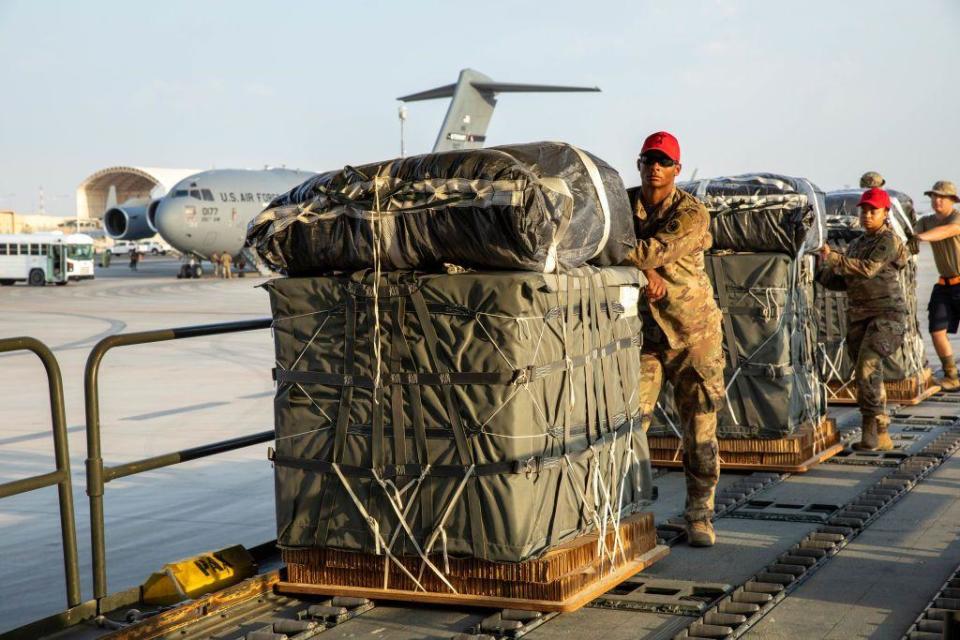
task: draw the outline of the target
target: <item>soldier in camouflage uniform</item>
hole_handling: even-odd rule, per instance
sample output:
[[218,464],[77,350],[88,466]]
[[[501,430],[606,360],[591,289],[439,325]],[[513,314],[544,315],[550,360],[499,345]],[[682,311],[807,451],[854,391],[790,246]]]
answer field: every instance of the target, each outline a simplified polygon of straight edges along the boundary
[[721,316],[713,296],[713,289],[705,271],[704,252],[713,243],[709,228],[709,213],[697,199],[675,188],[674,182],[680,170],[679,144],[670,133],[660,132],[648,137],[644,143],[638,163],[643,183],[634,203],[637,246],[628,257],[628,263],[644,271],[649,281],[647,292],[648,305],[640,305],[644,320],[640,395],[645,430],[649,425],[664,379],[672,383],[682,425],[683,461],[687,487],[685,518],[688,523],[688,538],[692,546],[710,546],[716,541],[711,521],[714,510],[714,491],[719,478],[718,444],[716,439],[717,411],[725,390],[723,376],[724,361],[721,344]]
[[827,288],[848,291],[848,316],[847,347],[855,364],[855,374],[859,406],[863,423],[861,441],[853,445],[855,449],[878,451],[891,450],[893,445],[888,433],[889,418],[885,412],[886,396],[883,378],[883,360],[893,354],[901,344],[906,330],[906,304],[897,273],[907,265],[907,250],[886,221],[891,202],[888,194],[883,189],[873,188],[864,192],[859,203],[861,224],[865,233],[851,242],[844,254],[833,251],[826,244],[821,251],[821,265],[816,278]]

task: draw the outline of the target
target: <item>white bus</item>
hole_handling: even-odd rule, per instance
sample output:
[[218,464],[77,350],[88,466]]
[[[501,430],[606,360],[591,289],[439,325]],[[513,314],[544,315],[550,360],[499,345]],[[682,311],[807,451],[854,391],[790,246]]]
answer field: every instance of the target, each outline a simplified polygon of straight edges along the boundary
[[33,286],[43,286],[49,283],[64,285],[68,283],[67,249],[64,236],[60,234],[9,234],[0,236],[0,285],[11,285],[21,280]]
[[76,233],[63,237],[66,248],[67,278],[72,280],[94,279],[94,257],[93,238],[87,234]]

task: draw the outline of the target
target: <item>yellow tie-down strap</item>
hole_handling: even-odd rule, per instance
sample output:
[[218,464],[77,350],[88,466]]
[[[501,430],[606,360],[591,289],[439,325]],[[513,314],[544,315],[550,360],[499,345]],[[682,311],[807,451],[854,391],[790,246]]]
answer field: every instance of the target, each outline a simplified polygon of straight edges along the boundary
[[162,571],[154,573],[141,585],[142,600],[145,604],[160,605],[173,604],[233,585],[256,574],[257,566],[251,554],[241,545],[235,545],[221,550],[205,553],[164,565]]

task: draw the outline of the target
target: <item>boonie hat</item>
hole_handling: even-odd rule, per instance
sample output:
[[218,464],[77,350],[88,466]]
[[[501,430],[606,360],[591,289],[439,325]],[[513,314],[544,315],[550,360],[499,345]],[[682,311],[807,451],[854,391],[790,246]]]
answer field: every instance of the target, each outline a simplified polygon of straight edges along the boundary
[[951,198],[956,202],[960,202],[960,197],[958,197],[957,188],[955,184],[950,181],[942,180],[937,182],[933,185],[932,189],[924,192],[925,195],[930,196],[934,195]]

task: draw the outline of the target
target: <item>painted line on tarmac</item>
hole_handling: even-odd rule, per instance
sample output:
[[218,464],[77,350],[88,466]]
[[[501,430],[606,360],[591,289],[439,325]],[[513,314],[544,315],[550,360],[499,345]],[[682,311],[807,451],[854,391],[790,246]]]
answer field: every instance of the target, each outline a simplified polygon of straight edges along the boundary
[[213,401],[189,405],[181,406],[181,407],[120,418],[124,421],[138,421],[149,420],[154,418],[185,413],[229,404],[227,401]]

